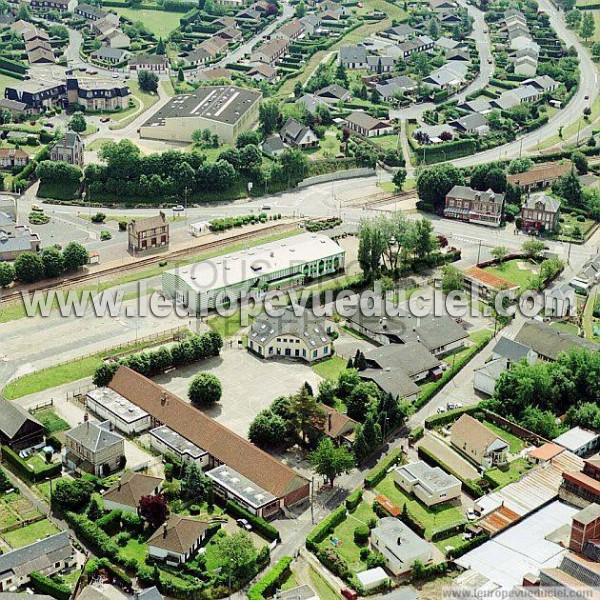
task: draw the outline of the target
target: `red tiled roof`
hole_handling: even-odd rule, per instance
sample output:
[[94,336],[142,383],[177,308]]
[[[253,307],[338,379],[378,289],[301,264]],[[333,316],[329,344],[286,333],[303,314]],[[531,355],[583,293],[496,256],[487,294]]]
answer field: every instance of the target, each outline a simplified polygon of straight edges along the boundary
[[515,283],[484,270],[476,266],[473,266],[468,268],[463,272],[466,277],[479,282],[488,287],[500,290],[501,289],[513,289],[518,287]]
[[507,176],[508,183],[524,186],[532,185],[550,180],[554,180],[568,173],[572,167],[572,163],[570,161],[563,163],[553,163],[535,167],[525,173],[511,174]]

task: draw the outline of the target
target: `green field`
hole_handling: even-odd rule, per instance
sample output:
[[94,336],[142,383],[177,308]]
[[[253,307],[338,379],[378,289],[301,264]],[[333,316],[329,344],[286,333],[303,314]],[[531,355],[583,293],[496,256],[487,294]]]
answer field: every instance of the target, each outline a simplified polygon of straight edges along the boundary
[[183,14],[163,11],[159,10],[152,10],[128,8],[120,8],[115,8],[116,13],[134,22],[141,21],[147,29],[159,38],[166,38],[170,32],[179,27],[180,21]]
[[49,520],[44,519],[37,522],[4,534],[2,536],[9,545],[14,549],[28,545],[40,539],[59,533],[59,529],[54,526]]
[[513,259],[502,263],[497,266],[489,266],[484,268],[484,270],[509,281],[517,285],[522,289],[526,289],[529,285],[530,280],[540,271],[532,262],[531,265],[532,269],[526,268],[519,268],[519,263],[525,263],[524,259]]
[[321,377],[325,379],[330,379],[336,381],[339,375],[346,367],[347,362],[341,356],[334,356],[330,358],[312,365],[312,369]]
[[499,436],[505,441],[509,444],[509,452],[512,454],[517,454],[527,446],[526,442],[520,438],[509,432],[499,427],[490,421],[484,420],[483,422],[485,426]]
[[51,409],[44,409],[36,412],[32,415],[41,422],[47,432],[51,434],[60,431],[68,430],[70,426],[65,420],[60,417]]

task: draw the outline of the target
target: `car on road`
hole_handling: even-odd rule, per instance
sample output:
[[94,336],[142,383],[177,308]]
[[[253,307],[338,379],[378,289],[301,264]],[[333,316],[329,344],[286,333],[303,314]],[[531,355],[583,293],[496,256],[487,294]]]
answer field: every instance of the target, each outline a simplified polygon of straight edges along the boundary
[[119,74],[117,73],[115,73],[111,76],[115,79],[118,79],[119,78]]
[[584,99],[588,100],[589,98],[589,94],[586,94],[584,97]]
[[478,517],[474,510],[472,509],[468,509],[466,513],[467,518],[471,521],[474,520],[476,520]]
[[437,409],[437,414],[441,414],[446,412],[446,411],[445,407],[441,406],[438,406]]
[[448,402],[446,406],[447,406],[447,410],[453,410],[458,409],[463,407],[463,403],[459,402]]
[[90,75],[97,75],[98,73],[98,71],[94,69],[88,69],[87,72]]
[[489,57],[487,62],[489,63],[487,64],[493,64],[493,59],[490,57]]
[[251,531],[252,530],[252,526],[247,519],[241,518],[236,520],[236,524],[247,531]]
[[173,212],[181,212],[185,210],[184,206],[182,205],[177,205],[172,208]]
[[103,117],[99,119],[101,123],[106,123],[110,121],[111,120],[110,117]]
[[261,207],[261,211],[266,211],[271,210],[271,206],[269,205],[264,205]]

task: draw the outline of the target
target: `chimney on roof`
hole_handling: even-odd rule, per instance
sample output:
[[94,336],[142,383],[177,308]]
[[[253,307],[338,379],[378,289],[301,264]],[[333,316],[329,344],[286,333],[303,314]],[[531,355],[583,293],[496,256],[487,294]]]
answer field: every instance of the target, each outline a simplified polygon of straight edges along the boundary
[[166,522],[163,526],[163,539],[167,537],[167,531],[168,533]]
[[332,414],[330,411],[328,414],[328,430],[331,431],[332,425]]
[[85,412],[84,415],[83,420],[84,418],[84,422],[88,422],[89,420],[89,416],[88,412]]

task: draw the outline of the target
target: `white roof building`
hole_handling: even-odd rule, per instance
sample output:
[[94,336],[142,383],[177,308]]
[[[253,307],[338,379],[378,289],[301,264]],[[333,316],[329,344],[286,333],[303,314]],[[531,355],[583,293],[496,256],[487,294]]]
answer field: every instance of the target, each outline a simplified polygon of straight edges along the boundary
[[596,450],[600,447],[600,434],[594,431],[577,426],[562,434],[553,440],[556,443],[577,455],[582,456]]

